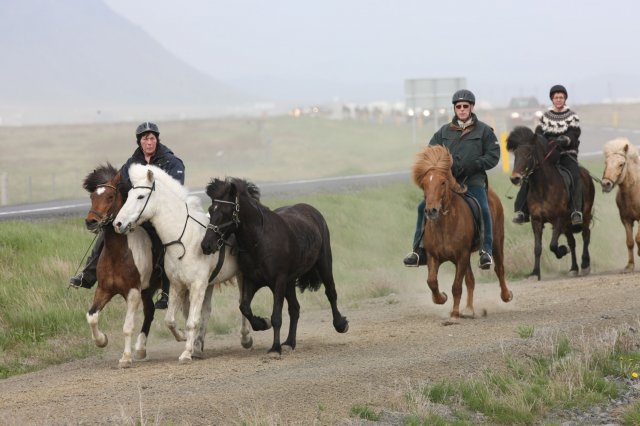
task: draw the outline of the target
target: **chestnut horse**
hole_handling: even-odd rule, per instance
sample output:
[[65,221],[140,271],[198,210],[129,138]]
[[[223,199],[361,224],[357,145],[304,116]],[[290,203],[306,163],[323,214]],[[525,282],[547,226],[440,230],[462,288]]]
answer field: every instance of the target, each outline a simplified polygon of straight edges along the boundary
[[[439,290],[437,277],[439,266],[448,260],[455,265],[455,277],[452,285],[453,307],[448,324],[457,322],[460,316],[460,303],[462,292],[462,281],[464,277],[467,290],[467,301],[462,316],[474,317],[473,296],[475,285],[475,280],[470,263],[471,253],[481,248],[474,246],[475,223],[472,211],[462,195],[465,191],[457,182],[451,173],[452,157],[447,149],[440,145],[426,146],[423,151],[417,154],[416,161],[413,167],[413,180],[423,190],[425,201],[425,220],[423,241],[427,257],[428,276],[427,282],[432,294],[432,301],[437,304],[444,304],[447,300],[447,295]],[[493,190],[489,187],[488,192],[489,205],[493,223],[493,245],[494,269],[499,281],[502,302],[510,302],[514,295],[507,287],[505,279],[504,260],[504,216],[502,204]]]
[[[507,149],[514,154],[514,165],[510,180],[515,186],[528,181],[528,194],[527,199],[535,241],[534,252],[535,258],[533,270],[529,276],[541,279],[540,260],[542,249],[542,232],[545,223],[551,223],[553,230],[549,248],[559,259],[571,252],[571,275],[577,276],[579,271],[577,263],[574,233],[582,232],[583,248],[581,260],[582,275],[587,275],[590,271],[590,257],[588,248],[590,241],[590,228],[595,192],[594,185],[587,170],[581,167],[581,172],[583,195],[583,225],[571,226],[569,196],[562,175],[555,163],[556,157],[560,155],[544,136],[535,133],[527,127],[518,126],[507,137]],[[557,244],[561,234],[565,235],[569,248]]]
[[[605,167],[601,184],[603,192],[608,193],[617,185],[619,189],[616,196],[616,201],[619,211],[620,219],[625,229],[626,235],[626,243],[628,251],[628,261],[624,269],[625,272],[632,272],[634,268],[634,249],[633,228],[635,222],[640,220],[640,160],[636,148],[625,138],[618,138],[608,142],[604,147]],[[640,227],[635,237],[635,242],[638,246],[638,252],[640,256]]]
[[114,167],[107,163],[88,174],[83,183],[83,188],[90,193],[91,207],[85,220],[86,227],[90,232],[104,232],[104,245],[99,258],[96,271],[98,283],[94,296],[93,302],[86,315],[95,343],[98,347],[106,347],[109,338],[98,328],[99,315],[107,303],[116,295],[120,295],[126,300],[127,308],[123,329],[125,340],[123,355],[119,361],[119,367],[129,367],[132,363],[131,342],[136,312],[141,300],[143,305],[144,319],[141,331],[137,339],[135,349],[135,359],[142,359],[146,358],[146,343],[155,310],[152,297],[161,284],[161,272],[153,267],[158,259],[152,259],[151,240],[145,231],[141,229],[126,236],[117,234],[111,225],[113,220],[124,203],[128,188],[122,184],[120,174]]

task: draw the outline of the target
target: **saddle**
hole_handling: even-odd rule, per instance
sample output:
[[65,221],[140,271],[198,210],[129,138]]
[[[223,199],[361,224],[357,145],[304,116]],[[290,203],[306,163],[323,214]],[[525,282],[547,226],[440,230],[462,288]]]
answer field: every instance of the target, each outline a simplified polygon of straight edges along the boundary
[[472,251],[479,250],[482,246],[483,234],[484,236],[483,229],[484,225],[483,223],[481,211],[478,201],[472,196],[467,192],[460,194],[467,204],[471,210],[474,221],[474,233],[472,245]]

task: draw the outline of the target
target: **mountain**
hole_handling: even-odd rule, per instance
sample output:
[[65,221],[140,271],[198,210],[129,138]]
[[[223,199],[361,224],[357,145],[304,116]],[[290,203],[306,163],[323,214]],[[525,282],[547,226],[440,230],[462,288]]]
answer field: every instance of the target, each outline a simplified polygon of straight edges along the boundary
[[142,30],[114,12],[101,0],[3,0],[0,4],[0,51],[3,59],[0,68],[0,115],[21,114],[30,111],[51,111],[57,115],[67,107],[71,112],[89,108],[92,112],[152,108],[159,111],[213,111],[250,102],[251,97],[221,83],[188,65],[169,52]]

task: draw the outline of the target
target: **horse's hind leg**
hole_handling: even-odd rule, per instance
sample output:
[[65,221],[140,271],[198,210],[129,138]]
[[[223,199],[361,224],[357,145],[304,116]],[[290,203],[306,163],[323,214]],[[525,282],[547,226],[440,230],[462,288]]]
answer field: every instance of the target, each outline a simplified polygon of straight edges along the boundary
[[571,268],[569,272],[570,276],[577,276],[579,272],[577,261],[576,248],[575,250],[576,244],[575,238],[573,234],[570,230],[565,233],[571,256]]
[[123,332],[125,339],[123,355],[119,361],[119,368],[126,368],[131,366],[133,361],[131,347],[131,343],[135,319],[135,313],[137,310],[141,300],[141,293],[136,287],[129,290],[126,298],[127,302],[127,309],[123,328]]
[[339,310],[337,304],[337,293],[332,271],[332,260],[330,248],[324,249],[324,253],[321,254],[321,258],[317,261],[315,266],[317,269],[325,288],[325,294],[331,306],[333,319],[333,324],[336,331],[340,333],[344,333],[348,331],[349,325],[347,318],[342,315]]
[[583,246],[581,264],[582,275],[588,275],[590,272],[590,256],[589,252],[590,238],[590,232],[589,223],[584,223],[582,233]]
[[[169,301],[165,316],[165,323],[176,340],[177,341],[186,341],[186,336],[182,331],[178,329],[175,317],[177,309],[181,306],[181,302],[184,306],[184,300],[187,296],[187,291],[182,284],[172,282],[169,289]],[[183,313],[186,319],[188,314],[183,309]]]
[[86,318],[91,330],[93,339],[97,347],[105,347],[108,343],[107,335],[100,331],[98,327],[99,315],[106,304],[110,301],[114,294],[104,291],[99,284],[94,295],[94,299],[92,305],[86,314]]
[[155,289],[148,288],[143,290],[141,295],[142,299],[144,319],[140,334],[138,336],[135,347],[134,355],[134,359],[139,360],[145,359],[147,355],[146,346],[152,321],[153,321],[155,313],[155,309],[153,301],[153,296]]
[[[623,225],[625,229],[626,239],[626,243],[628,254],[628,261],[624,269],[624,272],[633,272],[634,268],[634,249],[633,226],[633,221],[623,220]],[[638,248],[638,255],[640,255],[640,227],[639,225],[637,233],[635,237],[635,242]],[[584,241],[584,234],[583,239]]]
[[500,294],[502,302],[509,302],[513,299],[513,295],[512,291],[508,289],[505,278],[504,257],[504,242],[503,238],[501,239],[494,239],[494,270],[499,281],[500,289]]
[[295,286],[295,282],[291,282],[293,283],[288,283],[285,295],[287,301],[289,318],[290,318],[289,331],[287,338],[283,344],[283,346],[289,346],[292,350],[296,348],[296,344],[297,326],[299,317],[300,307],[299,303],[297,299]]

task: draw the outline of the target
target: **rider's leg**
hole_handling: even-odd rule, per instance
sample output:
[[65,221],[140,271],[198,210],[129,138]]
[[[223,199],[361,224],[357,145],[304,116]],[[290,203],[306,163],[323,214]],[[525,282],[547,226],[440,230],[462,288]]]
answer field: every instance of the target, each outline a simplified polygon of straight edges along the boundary
[[157,258],[159,262],[153,267],[162,269],[162,289],[160,297],[155,304],[155,309],[168,309],[169,291],[170,282],[164,270],[164,246],[155,229],[150,222],[146,222],[141,225],[149,234],[152,244],[153,258]]
[[528,188],[528,184],[525,182],[523,182],[517,194],[514,204],[514,209],[515,213],[514,217],[512,221],[517,224],[522,224],[530,221],[529,212],[527,202]]
[[479,265],[481,269],[488,269],[493,265],[492,250],[493,243],[492,222],[491,214],[489,209],[487,193],[487,189],[482,186],[469,186],[468,191],[479,203],[482,215],[483,225],[483,239],[482,248],[480,251],[480,261]]
[[77,288],[91,288],[96,283],[97,279],[96,270],[99,257],[104,245],[104,233],[100,230],[96,238],[95,243],[89,256],[87,259],[84,269],[74,276],[70,278],[69,282],[70,286]]
[[582,182],[579,165],[578,166],[577,158],[569,155],[567,155],[562,157],[562,164],[571,172],[573,187],[570,196],[570,201],[572,213],[571,214],[571,219],[572,225],[581,225],[583,221],[582,213],[583,201]]
[[425,201],[423,199],[418,206],[417,222],[413,240],[412,251],[403,260],[404,266],[413,266],[426,265],[426,255],[424,247],[422,245],[422,240],[424,225],[424,215]]

